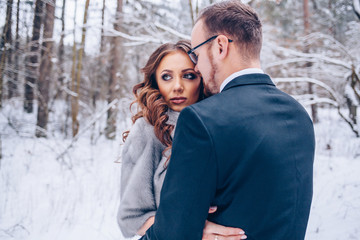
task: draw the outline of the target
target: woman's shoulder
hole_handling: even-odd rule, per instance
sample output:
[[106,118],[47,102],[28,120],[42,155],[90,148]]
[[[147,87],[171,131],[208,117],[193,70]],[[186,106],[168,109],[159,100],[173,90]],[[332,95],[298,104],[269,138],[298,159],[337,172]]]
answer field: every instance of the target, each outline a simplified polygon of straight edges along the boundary
[[126,141],[130,141],[130,142],[134,141],[139,142],[148,142],[151,140],[157,139],[154,132],[154,126],[153,126],[143,117],[139,118],[138,118],[132,126],[129,133],[128,138]]
[[165,148],[157,138],[154,131],[154,127],[148,122],[143,118],[138,118],[135,122],[131,128],[123,146],[122,151],[122,161],[123,165],[132,164],[139,161],[140,155],[148,156],[152,156],[154,152],[161,152]]
[[142,131],[145,130],[151,129],[155,128],[143,117],[141,117],[137,119],[131,128],[131,130],[135,130],[138,129]]

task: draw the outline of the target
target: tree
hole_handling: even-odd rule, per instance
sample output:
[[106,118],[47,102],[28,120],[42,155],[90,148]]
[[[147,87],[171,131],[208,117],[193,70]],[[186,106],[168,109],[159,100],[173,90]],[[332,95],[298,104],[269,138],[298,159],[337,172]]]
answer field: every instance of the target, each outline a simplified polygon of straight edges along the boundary
[[[111,62],[109,83],[108,86],[108,103],[111,104],[114,100],[118,99],[120,84],[119,78],[121,77],[120,74],[121,55],[121,43],[119,37],[113,37],[111,43],[111,51],[112,53],[110,62]],[[113,107],[108,110],[107,115],[107,122],[105,132],[106,137],[109,139],[114,139],[116,136],[116,122],[117,112],[118,112],[116,107]],[[117,6],[114,27],[115,30],[121,32],[121,21],[122,7],[123,3],[122,0],[117,0]]]
[[19,31],[20,13],[20,0],[18,0],[17,4],[16,23],[15,45],[15,62],[13,86],[12,91],[13,95],[18,95],[18,74],[20,69],[19,68],[19,58],[20,40]]
[[[12,62],[12,50],[11,52],[12,36],[11,28],[12,22],[12,10],[13,0],[8,0],[7,5],[6,15],[5,22],[5,27],[4,27],[2,36],[0,46],[3,50],[1,55],[0,68],[0,108],[2,107],[3,89],[3,73],[5,69],[6,64],[6,60],[10,66]],[[11,80],[11,76],[10,75],[9,77],[8,84]],[[7,85],[10,87],[11,85],[12,84]]]
[[105,64],[106,61],[105,56],[105,37],[104,33],[105,23],[105,16],[106,0],[103,0],[101,23],[101,36],[99,53],[98,66],[99,67],[97,76],[96,77],[92,83],[93,83],[92,88],[92,104],[95,109],[96,107],[96,103],[99,97],[102,85],[102,80],[106,74],[107,67]]
[[13,75],[13,70],[11,70],[13,61],[13,49],[12,43],[13,45],[12,36],[12,10],[13,0],[9,0],[8,3],[7,16],[8,14],[9,18],[7,18],[8,24],[7,32],[6,33],[7,37],[6,37],[9,48],[7,52],[7,62],[8,68],[9,70],[7,71],[8,79],[7,83],[8,87],[8,98],[12,98],[14,94],[16,87],[16,83],[15,85]]
[[39,43],[40,36],[41,24],[43,9],[43,0],[36,0],[35,6],[35,10],[33,24],[32,36],[30,44],[30,51],[25,61],[26,73],[25,85],[25,89],[24,110],[28,113],[32,113],[33,111],[34,92],[35,82],[38,75],[38,68],[39,60],[38,58],[40,41]]
[[49,112],[48,106],[49,100],[49,90],[50,82],[52,78],[52,61],[53,35],[55,12],[56,0],[46,1],[46,7],[45,5],[46,12],[44,24],[43,39],[41,54],[40,72],[39,77],[37,84],[39,92],[38,101],[37,121],[36,136],[39,137],[45,137],[47,136],[46,132]]
[[[303,20],[304,18],[304,35],[308,35],[310,33],[309,16],[309,7],[308,0],[303,0],[303,5],[304,15]],[[315,123],[319,122],[317,111],[317,106],[316,104],[312,104],[311,107],[311,113],[313,122]],[[308,92],[310,95],[313,94],[313,83],[309,82],[308,85]],[[303,52],[307,53],[309,52],[309,48],[306,44]],[[305,63],[306,68],[312,67],[311,66],[311,62],[306,62],[308,63]]]
[[61,88],[63,87],[64,83],[64,73],[65,75],[64,66],[64,46],[65,26],[65,12],[66,0],[63,0],[62,4],[61,23],[61,29],[60,40],[58,50],[58,79],[57,83],[58,87],[58,91],[57,95],[61,94]]
[[74,86],[73,84],[73,89],[72,89],[74,94],[72,100],[72,124],[73,136],[76,136],[79,130],[79,122],[77,118],[78,117],[79,107],[79,99],[80,93],[79,89],[80,89],[82,62],[83,55],[85,46],[86,30],[87,17],[89,5],[90,0],[86,0],[84,14],[82,32],[82,36],[80,48],[78,52],[78,60],[76,70],[76,81],[73,80]]
[[[72,59],[71,76],[71,91],[69,91],[71,95],[70,106],[71,104],[71,107],[72,129],[73,136],[74,136],[74,132],[79,126],[78,127],[79,124],[77,120],[77,112],[75,112],[76,102],[75,104],[76,98],[76,92],[75,94],[76,86],[76,77],[75,79],[76,73],[76,66],[77,56],[76,35],[76,26],[77,28],[76,22],[77,2],[77,0],[75,0],[74,16],[73,20],[74,24],[73,35]],[[65,125],[66,123],[65,129],[65,133],[67,133],[66,129],[67,129],[68,116],[70,115],[70,111],[68,109],[66,116]],[[67,93],[66,98],[68,101],[69,95]]]

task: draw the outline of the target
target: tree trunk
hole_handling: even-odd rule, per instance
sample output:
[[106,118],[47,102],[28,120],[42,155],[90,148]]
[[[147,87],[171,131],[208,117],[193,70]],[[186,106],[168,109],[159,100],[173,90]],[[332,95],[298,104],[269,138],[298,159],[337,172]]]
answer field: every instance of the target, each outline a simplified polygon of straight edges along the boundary
[[[65,12],[66,0],[63,0],[62,8],[61,21],[62,24],[61,31],[59,46],[58,51],[58,76],[57,87],[58,89],[55,98],[60,97],[61,100],[62,98],[62,93],[63,87],[67,88],[69,86],[65,86],[64,79],[65,72],[64,69],[64,45],[65,25]],[[68,103],[69,98],[67,94],[65,96],[66,112],[63,126],[61,126],[61,132],[65,133],[65,136],[67,136],[67,121],[69,116],[68,109],[70,107]]]
[[[72,93],[75,94],[75,90],[76,86],[75,82],[76,82],[75,76],[76,72],[77,49],[76,44],[76,17],[77,5],[77,1],[75,0],[74,16],[74,20],[73,39],[72,60],[71,82],[71,89]],[[77,127],[78,129],[78,126],[75,126],[79,124],[77,121],[77,117],[75,114],[75,100],[76,100],[75,96],[73,95],[71,97],[71,109],[72,127],[72,131],[73,133]],[[68,127],[64,128],[67,129],[67,128]]]
[[354,93],[349,95],[346,90],[345,98],[346,96],[347,105],[349,109],[349,117],[354,125],[358,125],[358,111],[357,111],[360,105],[360,96],[359,92],[360,86],[360,80],[355,70],[355,66],[353,66],[352,69],[352,73],[348,80],[348,81],[350,85],[350,89],[347,91],[351,92],[352,91]]
[[104,20],[105,14],[106,0],[103,0],[102,14],[101,33],[101,37],[99,53],[99,57],[98,64],[99,68],[97,76],[92,83],[93,83],[92,90],[92,104],[94,109],[96,109],[96,103],[98,98],[100,94],[102,78],[104,78],[104,72],[107,71],[103,68],[106,68],[105,63],[104,65],[105,60],[104,56],[105,48],[105,41],[104,30],[105,18]]
[[[108,102],[109,104],[114,100],[118,98],[119,91],[120,85],[120,77],[118,73],[120,71],[121,53],[121,49],[120,45],[121,43],[119,37],[113,37],[111,43],[111,60],[110,75],[108,89]],[[107,123],[105,131],[105,134],[108,139],[115,139],[116,135],[116,124],[117,108],[116,106],[109,109],[107,113]],[[121,19],[123,0],[117,0],[117,7],[115,21],[114,25],[114,29],[121,32]]]
[[[2,52],[1,56],[0,67],[0,108],[2,107],[3,91],[3,86],[4,82],[3,78],[3,74],[5,70],[6,64],[6,58],[7,56],[8,65],[11,65],[11,47],[8,48],[10,49],[7,49],[10,44],[11,46],[12,40],[11,30],[12,20],[12,8],[13,0],[8,0],[7,5],[6,16],[5,21],[5,25],[3,29],[3,32],[0,44],[0,47],[4,49]],[[12,81],[11,76],[8,76],[8,83]]]
[[40,41],[39,43],[41,26],[41,21],[43,9],[43,0],[36,0],[35,7],[35,11],[34,15],[33,26],[32,37],[30,45],[30,51],[25,62],[26,72],[25,87],[25,91],[24,110],[28,113],[33,113],[34,89],[35,81],[38,75],[38,60],[39,49]]
[[82,58],[84,50],[85,44],[86,30],[87,16],[89,4],[89,0],[86,0],[86,3],[84,13],[84,17],[82,31],[82,36],[81,45],[78,54],[78,60],[76,69],[77,73],[76,74],[75,89],[74,93],[76,94],[73,98],[72,111],[72,115],[73,125],[72,123],[73,137],[75,137],[76,136],[79,130],[79,123],[77,119],[79,108],[79,101],[80,91],[79,93],[80,85],[81,74],[82,62]]
[[52,66],[52,57],[53,35],[55,12],[56,0],[47,1],[46,6],[46,15],[44,23],[43,40],[42,49],[41,54],[40,73],[37,85],[39,92],[38,102],[37,121],[36,137],[45,137],[47,136],[46,132],[47,128],[48,116],[49,88],[52,77],[52,72],[51,74]]
[[[309,16],[309,7],[308,0],[303,0],[303,4],[304,18],[303,16],[304,24],[304,34],[307,35],[310,33]],[[316,104],[311,104],[311,113],[313,122],[315,123],[319,122],[318,117]],[[313,83],[308,83],[308,91],[311,96],[314,92],[313,91]],[[308,62],[306,64],[306,69],[309,69],[312,65],[312,63]],[[304,51],[306,53],[310,52],[309,51],[309,48],[306,44]]]
[[19,19],[20,5],[20,0],[18,0],[17,5],[16,24],[15,50],[14,52],[15,52],[14,56],[15,58],[15,62],[14,81],[13,92],[14,96],[18,96],[18,82],[19,64],[19,48],[20,42],[19,29],[19,25],[20,17]]
[[7,13],[6,15],[10,17],[6,19],[9,21],[7,22],[8,28],[7,27],[6,37],[9,48],[7,52],[7,63],[8,67],[7,76],[8,82],[7,80],[8,92],[8,98],[12,98],[14,95],[14,90],[16,86],[14,83],[14,78],[13,80],[14,74],[12,73],[15,73],[11,70],[12,66],[12,58],[13,60],[12,53],[13,53],[12,48],[12,10],[13,0],[8,0]]
[[194,11],[193,12],[192,0],[189,0],[190,15],[191,17],[192,22],[192,26],[194,26],[195,22]]
[[59,87],[57,95],[61,95],[61,87],[63,87],[64,83],[64,48],[65,22],[65,10],[66,0],[63,0],[62,10],[61,19],[62,26],[61,31],[59,46],[58,51],[58,83],[57,81],[58,89]]
[[104,30],[104,20],[105,14],[106,0],[103,0],[102,15],[102,22],[101,35],[100,50],[100,54],[102,54],[104,50],[105,45]]

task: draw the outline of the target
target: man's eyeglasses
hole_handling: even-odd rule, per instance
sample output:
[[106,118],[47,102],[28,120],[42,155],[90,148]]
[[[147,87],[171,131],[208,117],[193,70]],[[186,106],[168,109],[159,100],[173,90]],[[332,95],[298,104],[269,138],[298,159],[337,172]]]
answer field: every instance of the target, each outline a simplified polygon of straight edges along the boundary
[[[198,60],[198,56],[194,53],[195,50],[201,46],[217,38],[219,36],[217,35],[211,37],[205,41],[201,43],[195,47],[189,50],[187,53],[189,56],[192,62],[196,65]],[[229,42],[233,42],[233,40],[229,39],[228,40]]]

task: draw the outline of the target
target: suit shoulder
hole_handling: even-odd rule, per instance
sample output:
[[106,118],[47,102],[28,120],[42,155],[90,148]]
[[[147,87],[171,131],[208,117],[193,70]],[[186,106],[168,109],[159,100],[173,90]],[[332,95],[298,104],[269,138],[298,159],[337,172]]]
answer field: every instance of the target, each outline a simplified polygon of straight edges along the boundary
[[214,95],[198,102],[194,104],[189,106],[189,107],[193,109],[193,111],[200,113],[200,112],[207,111],[212,111],[210,110],[214,107],[216,107],[221,104],[221,101],[219,101],[221,98],[220,94],[215,94],[217,95]]

